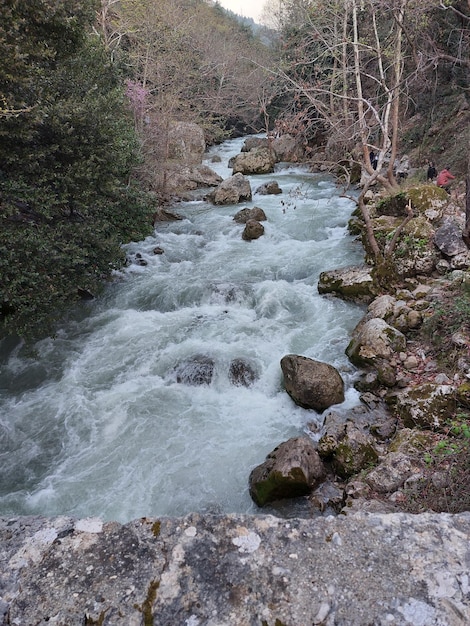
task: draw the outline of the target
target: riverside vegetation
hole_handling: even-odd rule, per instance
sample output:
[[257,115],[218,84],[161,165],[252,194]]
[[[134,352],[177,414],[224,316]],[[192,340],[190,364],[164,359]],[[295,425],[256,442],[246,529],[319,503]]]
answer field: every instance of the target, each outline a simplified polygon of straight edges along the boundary
[[[59,4],[51,0],[7,1],[0,6],[0,317],[1,336],[16,335],[31,339],[54,332],[56,321],[82,298],[92,297],[125,260],[120,244],[148,235],[156,209],[168,200],[169,134],[172,121],[192,121],[202,126],[208,144],[236,134],[261,131],[294,137],[304,158],[342,177],[348,185],[359,182],[361,169],[365,174],[357,202],[365,228],[369,261],[374,265],[380,288],[400,285],[395,262],[409,242],[403,232],[407,216],[384,246],[373,231],[367,193],[381,187],[384,196],[404,193],[397,180],[397,162],[407,154],[411,176],[423,177],[427,160],[452,167],[457,179],[453,196],[462,214],[469,205],[469,140],[470,8],[466,0],[383,0],[286,0],[266,2],[269,29],[253,31],[217,5],[203,0],[120,1],[68,0]],[[469,408],[463,403],[422,453],[430,475],[403,505],[411,511],[426,509],[456,511],[469,510]],[[456,345],[455,332],[468,339],[470,299],[466,278],[445,291],[415,335],[452,379],[469,349],[468,340]],[[427,245],[424,233],[412,239],[417,250]],[[377,168],[371,167],[370,152],[378,154]],[[439,483],[436,470],[447,477]]]

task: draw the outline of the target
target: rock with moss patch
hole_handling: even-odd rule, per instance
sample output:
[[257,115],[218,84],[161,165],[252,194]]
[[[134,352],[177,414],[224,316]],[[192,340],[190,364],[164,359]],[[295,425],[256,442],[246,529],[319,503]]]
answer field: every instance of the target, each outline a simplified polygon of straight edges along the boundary
[[405,427],[413,428],[417,427],[425,429],[438,429],[442,428],[447,420],[452,417],[455,412],[457,407],[456,390],[454,386],[450,385],[438,385],[430,383],[410,387],[396,393],[396,404],[395,409],[397,414],[401,419]]
[[360,322],[353,331],[351,340],[345,352],[351,361],[351,362],[359,366],[372,365],[383,359],[388,359],[395,353],[404,351],[406,347],[406,337],[399,331],[380,318],[373,318],[364,322]]
[[371,267],[364,265],[359,266],[351,266],[338,269],[325,271],[320,274],[318,285],[318,292],[321,294],[333,294],[342,297],[343,299],[360,303],[367,303],[372,301],[377,294],[376,289],[371,273]]
[[291,438],[274,449],[266,458],[265,462],[252,470],[249,479],[249,488],[251,497],[258,506],[263,506],[268,503],[279,499],[300,497],[308,494],[323,481],[326,475],[326,470],[311,440],[306,437]]

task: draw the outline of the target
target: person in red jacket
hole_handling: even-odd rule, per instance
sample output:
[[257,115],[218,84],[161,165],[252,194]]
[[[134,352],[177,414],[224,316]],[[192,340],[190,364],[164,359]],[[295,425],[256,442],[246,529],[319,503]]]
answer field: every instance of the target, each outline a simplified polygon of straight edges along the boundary
[[450,190],[449,189],[451,181],[456,178],[450,172],[450,167],[447,167],[440,172],[437,177],[436,184],[440,187],[444,189],[450,194]]

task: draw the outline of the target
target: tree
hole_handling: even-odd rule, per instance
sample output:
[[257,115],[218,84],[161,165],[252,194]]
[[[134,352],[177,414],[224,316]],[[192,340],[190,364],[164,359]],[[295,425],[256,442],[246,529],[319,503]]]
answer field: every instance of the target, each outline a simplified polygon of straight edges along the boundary
[[141,193],[128,182],[136,155],[136,143],[132,123],[124,105],[124,96],[120,78],[96,36],[89,36],[94,18],[95,3],[90,1],[63,3],[36,0],[31,3],[10,2],[0,7],[0,22],[16,33],[16,45],[9,45],[9,34],[3,32],[2,94],[6,100],[23,109],[18,115],[0,118],[0,160],[2,169],[0,179],[0,324],[3,332],[27,335],[50,331],[65,308],[78,300],[80,293],[94,293],[113,269],[123,262],[122,243],[145,234],[150,230],[149,210]]
[[[394,173],[394,164],[398,146],[401,96],[406,87],[406,81],[403,74],[405,57],[403,42],[407,10],[415,0],[312,0],[307,3],[288,0],[286,7],[303,11],[303,19],[296,18],[293,30],[285,29],[287,36],[285,66],[281,73],[297,100],[305,118],[326,126],[329,135],[334,137],[339,159],[348,150],[368,174],[358,199],[358,203],[365,220],[369,241],[377,263],[381,262],[383,253],[376,242],[369,214],[363,198],[370,187],[378,180],[390,193],[398,189]],[[378,153],[378,163],[375,170],[371,163],[370,151]],[[356,151],[358,142],[360,147],[360,158]]]

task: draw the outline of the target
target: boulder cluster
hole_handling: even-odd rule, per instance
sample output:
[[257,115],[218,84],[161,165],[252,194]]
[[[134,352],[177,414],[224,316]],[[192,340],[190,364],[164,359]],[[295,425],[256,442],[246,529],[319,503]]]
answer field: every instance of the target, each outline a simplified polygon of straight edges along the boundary
[[[360,393],[360,405],[346,411],[340,406],[344,399],[344,382],[334,367],[299,355],[286,355],[280,362],[285,390],[296,404],[322,416],[322,425],[278,445],[249,476],[249,487],[252,498],[260,506],[279,506],[302,497],[311,514],[349,512],[361,509],[383,511],[397,510],[404,497],[429,471],[423,451],[430,448],[458,409],[469,405],[470,338],[460,330],[453,338],[459,357],[457,373],[452,376],[442,370],[426,345],[419,341],[419,332],[450,287],[467,282],[470,253],[462,237],[465,216],[458,201],[431,183],[411,186],[387,197],[369,189],[365,197],[374,236],[384,253],[398,228],[401,233],[390,261],[381,275],[374,263],[374,254],[361,213],[356,209],[349,223],[349,231],[362,242],[365,253],[364,265],[324,271],[319,277],[318,292],[328,297],[335,296],[367,306],[364,316],[353,332],[345,353],[357,370],[355,386]],[[289,136],[274,139],[251,137],[246,140],[241,152],[230,160],[233,175],[224,180],[199,162],[203,153],[200,135],[195,128],[174,128],[174,154],[183,146],[192,153],[185,157],[185,167],[191,170],[191,183],[186,189],[213,187],[205,198],[216,205],[235,205],[252,200],[253,194],[247,175],[272,173],[277,162],[303,160],[302,148]],[[215,364],[208,355],[195,355],[189,361],[177,364],[173,374],[179,382],[192,385],[211,384]],[[232,219],[244,227],[241,237],[248,242],[263,236],[267,216],[260,207],[240,209]],[[232,384],[250,386],[258,375],[250,363],[240,360],[231,364],[227,374]],[[259,187],[255,194],[283,194],[277,182],[272,180]],[[155,215],[155,222],[179,219],[177,215],[161,207]],[[407,219],[409,205],[413,212],[412,219]]]
[[[330,384],[340,376],[335,372],[318,378],[315,364],[304,357],[286,356],[281,362],[285,388],[296,404],[323,413],[322,427],[278,446],[250,475],[250,494],[260,506],[277,506],[277,498],[296,498],[303,492],[311,514],[365,511],[389,512],[398,510],[425,476],[435,483],[444,480],[442,472],[430,470],[428,451],[433,449],[442,434],[448,432],[454,415],[469,406],[470,338],[462,328],[451,335],[457,361],[452,375],[442,369],[431,347],[422,339],[421,328],[452,289],[465,287],[470,261],[470,253],[462,238],[464,214],[455,200],[433,185],[423,184],[387,198],[369,193],[368,201],[375,235],[378,241],[388,241],[405,218],[405,207],[411,200],[414,213],[403,232],[389,266],[390,271],[389,284],[385,287],[383,278],[378,279],[364,225],[357,211],[350,223],[351,232],[358,235],[364,245],[366,260],[365,265],[324,272],[319,278],[318,289],[321,294],[328,294],[368,305],[364,315],[353,332],[345,353],[358,369],[354,387],[360,392],[360,405],[350,410],[330,406],[342,403],[341,395],[335,396]],[[317,401],[325,392],[325,403]],[[310,397],[314,388],[317,403]],[[336,382],[336,391],[340,393],[341,385]],[[287,497],[289,481],[293,486]]]

